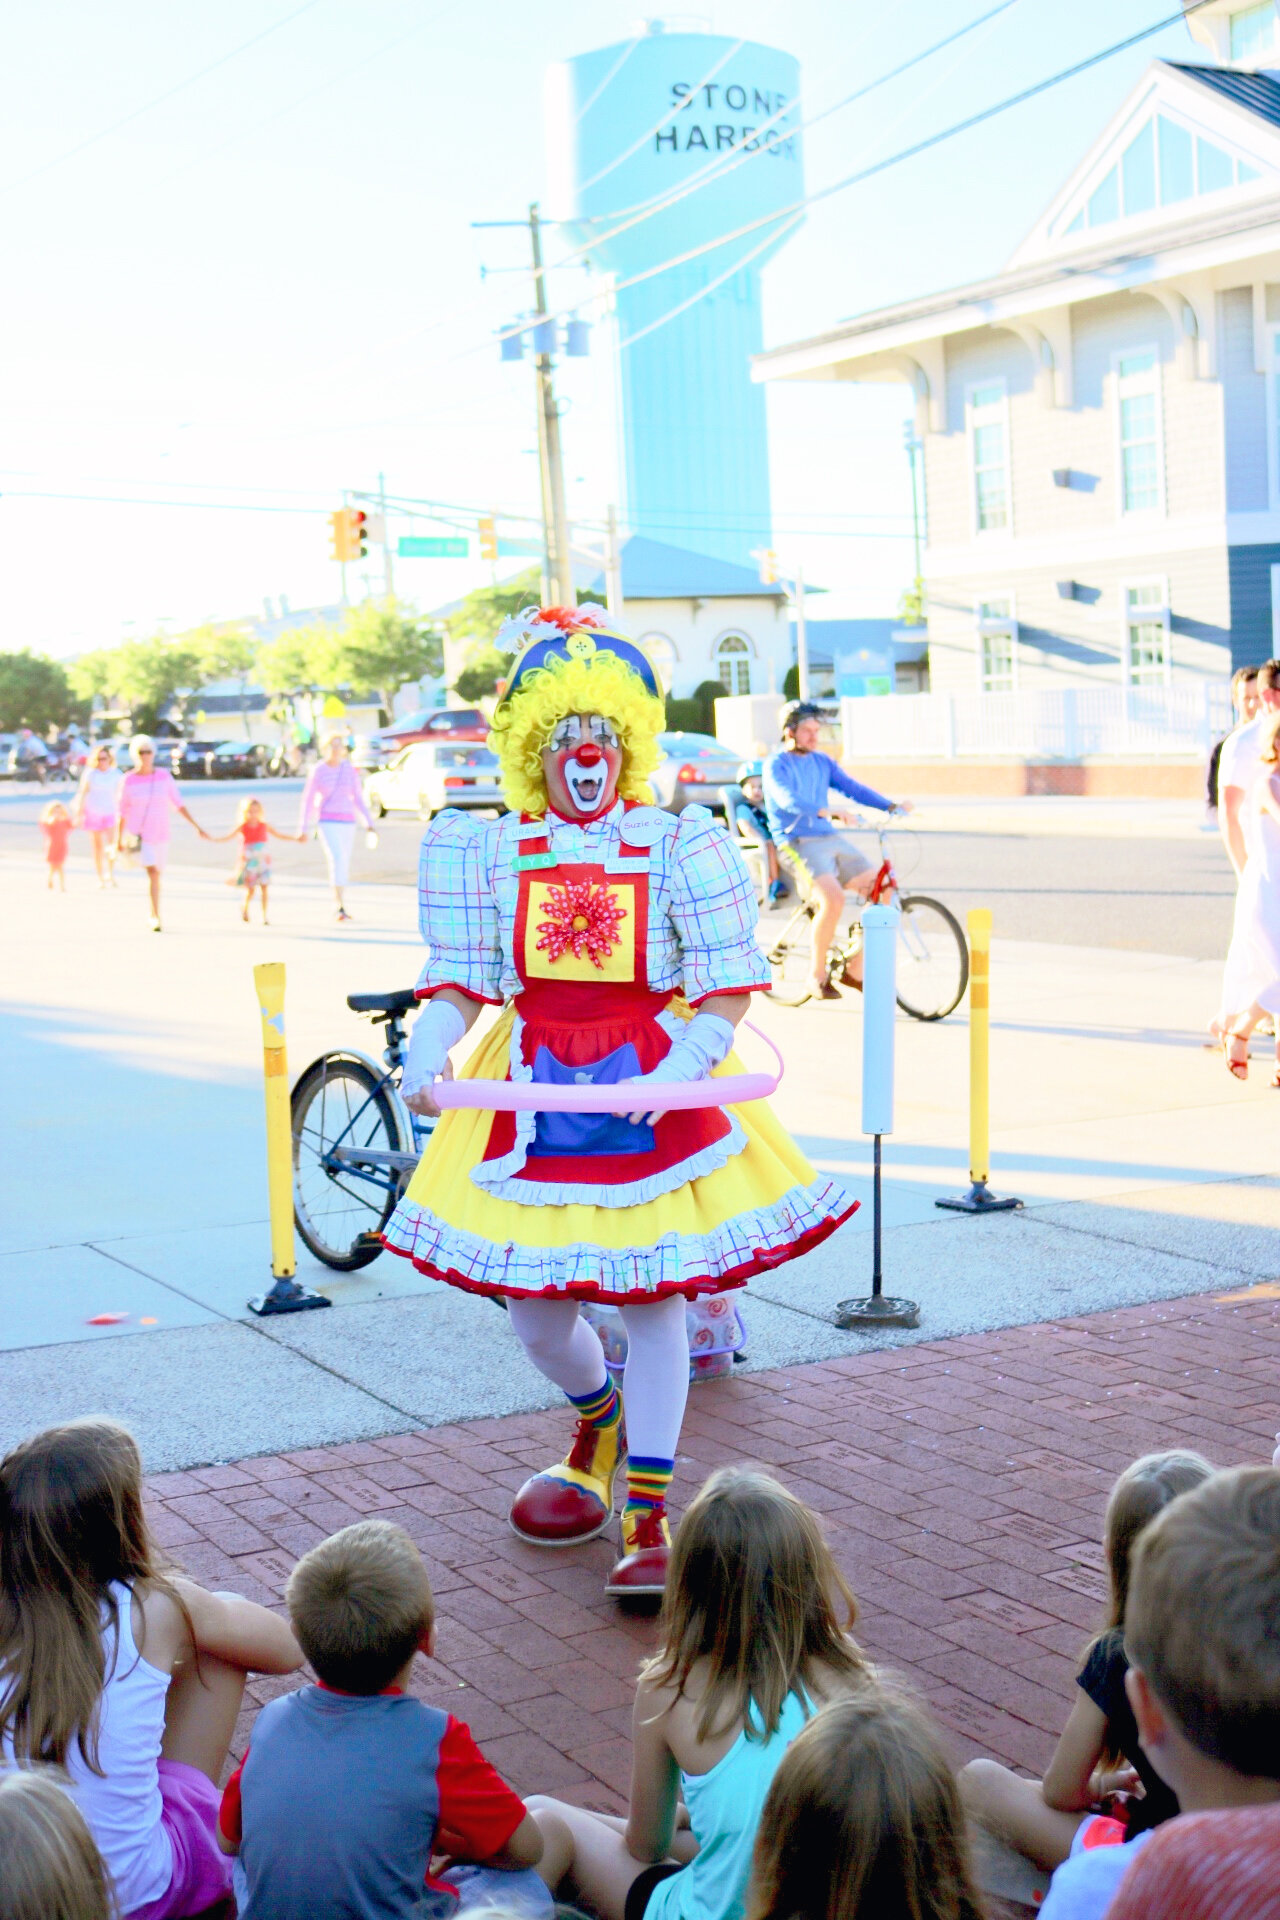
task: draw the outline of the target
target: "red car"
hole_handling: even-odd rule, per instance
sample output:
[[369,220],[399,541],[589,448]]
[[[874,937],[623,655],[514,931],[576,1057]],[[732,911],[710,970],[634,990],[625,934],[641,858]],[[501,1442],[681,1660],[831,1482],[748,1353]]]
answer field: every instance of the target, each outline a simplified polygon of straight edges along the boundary
[[442,709],[430,708],[414,712],[380,730],[379,739],[389,751],[422,741],[451,742],[486,741],[489,733],[489,723],[483,712],[477,708]]

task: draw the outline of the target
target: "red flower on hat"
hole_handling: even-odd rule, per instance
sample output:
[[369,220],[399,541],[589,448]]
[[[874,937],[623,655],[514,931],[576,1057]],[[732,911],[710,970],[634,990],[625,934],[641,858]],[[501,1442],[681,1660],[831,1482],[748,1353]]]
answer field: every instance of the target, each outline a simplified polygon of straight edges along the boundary
[[549,886],[545,910],[548,917],[538,923],[537,949],[554,962],[570,951],[577,960],[587,956],[598,969],[611,954],[627,912],[615,891],[605,885],[584,880]]

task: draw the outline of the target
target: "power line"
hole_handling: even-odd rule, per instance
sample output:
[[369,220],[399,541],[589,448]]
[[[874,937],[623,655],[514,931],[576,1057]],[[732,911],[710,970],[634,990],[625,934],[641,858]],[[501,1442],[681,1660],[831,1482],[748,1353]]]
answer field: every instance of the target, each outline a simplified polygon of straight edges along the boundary
[[712,293],[801,223],[802,215],[796,214],[779,234],[769,234],[704,286],[657,318],[636,330],[618,343],[619,351],[626,350],[681,315]]
[[54,170],[161,105],[166,103],[320,4],[320,0],[304,0],[304,4],[223,55],[110,124],[100,129],[75,145],[16,179],[0,186],[0,194],[9,193]]
[[585,191],[596,184],[623,163],[660,132],[688,106],[698,91],[709,84],[723,68],[745,45],[745,39],[740,38],[721,55],[689,94],[678,100],[653,126],[640,136],[635,142],[579,186],[579,191]]
[[578,109],[574,118],[574,124],[578,125],[612,82],[617,74],[630,58],[644,35],[636,35],[625,47],[621,55],[587,99]]
[[[1209,4],[1213,0],[1192,0],[1182,9],[1056,73],[909,146],[812,193],[638,273],[547,317],[556,320],[572,316],[585,304],[593,304],[700,257],[814,206],[849,188],[936,147],[1077,76],[1149,38]],[[470,348],[454,359],[469,357],[483,348]],[[505,330],[501,337],[523,330],[517,327]]]

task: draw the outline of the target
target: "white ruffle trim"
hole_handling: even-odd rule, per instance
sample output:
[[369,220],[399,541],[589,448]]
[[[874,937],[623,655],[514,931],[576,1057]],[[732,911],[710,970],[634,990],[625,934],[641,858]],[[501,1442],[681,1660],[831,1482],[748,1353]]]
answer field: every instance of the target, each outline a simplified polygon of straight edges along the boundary
[[[522,1169],[535,1136],[537,1116],[535,1112],[517,1110],[514,1115],[515,1125],[515,1139],[512,1148],[504,1155],[475,1167],[471,1176],[473,1183],[483,1191],[501,1197],[513,1197],[504,1191],[512,1183],[512,1177]],[[509,1043],[509,1077],[512,1082],[532,1083],[532,1067],[525,1062],[523,1054],[524,1020],[517,1009],[514,1014]]]
[[[718,1171],[747,1146],[747,1136],[739,1121],[730,1113],[728,1133],[682,1161],[637,1181],[605,1185],[594,1182],[546,1182],[516,1178],[480,1178],[486,1167],[473,1170],[473,1182],[495,1198],[533,1206],[585,1204],[614,1209],[640,1205],[656,1200],[684,1185]],[[486,1165],[490,1169],[504,1166],[513,1156],[509,1154]]]
[[688,1286],[713,1293],[736,1273],[743,1277],[787,1259],[796,1244],[828,1228],[852,1207],[850,1195],[833,1181],[820,1178],[807,1186],[793,1188],[774,1205],[745,1212],[703,1235],[667,1234],[650,1246],[612,1249],[585,1242],[549,1248],[495,1242],[453,1228],[413,1201],[402,1200],[383,1233],[387,1246],[420,1266],[476,1290],[522,1294],[567,1293],[604,1300],[620,1296],[676,1290]]

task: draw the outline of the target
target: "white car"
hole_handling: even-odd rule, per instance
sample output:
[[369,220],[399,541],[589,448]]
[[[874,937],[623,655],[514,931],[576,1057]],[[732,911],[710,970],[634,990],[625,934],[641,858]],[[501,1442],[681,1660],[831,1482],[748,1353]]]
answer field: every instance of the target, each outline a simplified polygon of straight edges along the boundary
[[386,767],[369,775],[365,783],[366,800],[377,818],[396,811],[416,813],[424,821],[443,808],[503,808],[497,755],[480,743],[440,744],[421,742],[402,749]]

